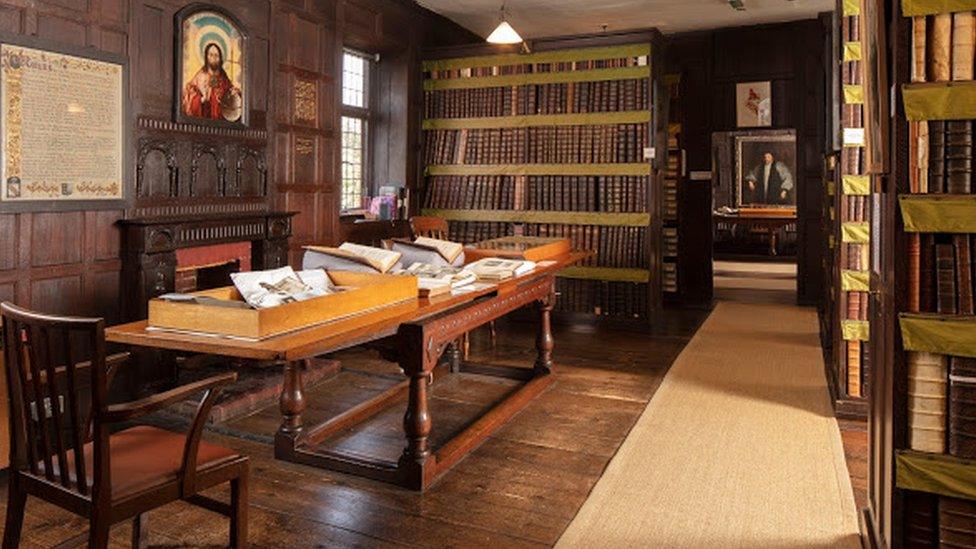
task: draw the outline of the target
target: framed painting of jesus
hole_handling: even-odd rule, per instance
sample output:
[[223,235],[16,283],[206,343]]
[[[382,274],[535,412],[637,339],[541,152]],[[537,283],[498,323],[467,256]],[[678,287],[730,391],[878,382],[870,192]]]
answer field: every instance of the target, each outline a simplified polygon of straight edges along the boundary
[[176,16],[176,83],[176,121],[198,124],[226,126],[245,126],[247,122],[247,79],[249,67],[247,57],[247,38],[242,26],[232,15],[219,7],[202,4],[193,4],[179,11]]

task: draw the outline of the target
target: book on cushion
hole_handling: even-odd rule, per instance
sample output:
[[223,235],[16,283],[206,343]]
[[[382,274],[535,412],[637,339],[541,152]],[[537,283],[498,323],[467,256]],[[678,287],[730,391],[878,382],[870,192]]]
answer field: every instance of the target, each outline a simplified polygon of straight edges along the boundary
[[401,253],[374,247],[360,245],[347,242],[338,247],[306,246],[303,258],[303,269],[323,269],[330,271],[365,272],[370,273],[385,273],[401,267]]

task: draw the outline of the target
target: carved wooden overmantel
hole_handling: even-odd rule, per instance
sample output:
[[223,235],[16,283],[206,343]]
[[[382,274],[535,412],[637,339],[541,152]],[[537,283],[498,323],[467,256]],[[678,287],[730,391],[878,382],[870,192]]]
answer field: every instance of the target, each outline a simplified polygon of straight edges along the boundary
[[258,211],[249,212],[215,213],[173,217],[151,217],[124,219],[118,222],[122,230],[122,317],[127,320],[146,318],[148,300],[161,294],[174,291],[177,264],[176,249],[235,242],[251,241],[252,265],[253,270],[278,268],[287,264],[289,238],[292,234],[291,221],[294,212]]

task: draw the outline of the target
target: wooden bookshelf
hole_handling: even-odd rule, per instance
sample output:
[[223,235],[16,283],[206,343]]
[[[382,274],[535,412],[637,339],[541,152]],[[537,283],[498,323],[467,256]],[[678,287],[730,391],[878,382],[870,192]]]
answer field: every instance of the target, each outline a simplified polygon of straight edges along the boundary
[[570,237],[575,248],[594,252],[585,263],[559,273],[557,311],[648,320],[661,305],[664,263],[662,233],[662,182],[669,155],[665,131],[667,92],[659,75],[660,34],[650,30],[602,35],[544,39],[528,44],[530,52],[502,51],[487,45],[431,50],[425,53],[423,86],[424,102],[422,169],[423,181],[421,214],[447,219],[452,239],[465,243],[509,235]]
[[667,155],[663,182],[662,227],[662,289],[665,299],[670,302],[679,302],[681,290],[679,283],[681,278],[679,271],[680,245],[679,222],[681,191],[685,169],[683,150],[681,146],[682,125],[674,120],[680,120],[680,74],[670,74],[665,76],[665,83],[668,89],[669,109],[669,117],[671,121],[668,125],[667,140]]
[[973,88],[975,64],[965,36],[972,36],[976,3],[948,3],[902,0],[889,6],[892,23],[888,32],[893,84],[898,91],[892,120],[891,175],[882,198],[884,214],[881,218],[885,285],[881,288],[879,326],[872,326],[872,339],[892,352],[887,360],[879,361],[871,404],[871,453],[869,463],[869,505],[863,516],[868,545],[937,547],[951,529],[948,517],[961,513],[976,517],[975,449],[970,444],[969,412],[969,365],[976,355],[976,318],[973,300],[974,213],[973,138],[976,110],[961,107],[960,95]]

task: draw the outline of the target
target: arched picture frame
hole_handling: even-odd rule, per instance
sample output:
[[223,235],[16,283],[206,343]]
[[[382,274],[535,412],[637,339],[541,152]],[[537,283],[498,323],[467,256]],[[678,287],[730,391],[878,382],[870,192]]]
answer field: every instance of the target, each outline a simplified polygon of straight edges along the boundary
[[247,35],[241,23],[232,15],[220,7],[206,4],[192,4],[178,11],[175,18],[175,53],[176,63],[174,107],[176,121],[195,124],[240,127],[248,126],[249,85],[250,67],[248,53]]

